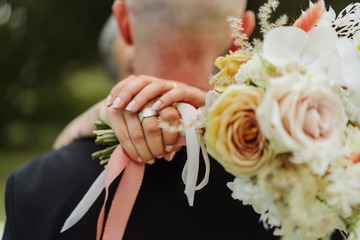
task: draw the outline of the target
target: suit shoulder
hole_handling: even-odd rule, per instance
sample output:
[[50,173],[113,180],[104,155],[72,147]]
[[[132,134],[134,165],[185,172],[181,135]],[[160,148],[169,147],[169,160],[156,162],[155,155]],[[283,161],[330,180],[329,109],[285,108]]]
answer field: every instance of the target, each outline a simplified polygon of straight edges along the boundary
[[[35,239],[54,239],[56,235],[60,233],[60,229],[66,218],[104,168],[97,161],[92,159],[91,154],[100,148],[94,144],[93,138],[90,140],[80,140],[58,150],[54,150],[44,154],[20,167],[9,177],[6,192],[6,210],[8,217],[8,222],[16,226],[16,231],[18,235],[27,234]],[[26,240],[26,235],[21,236]]]

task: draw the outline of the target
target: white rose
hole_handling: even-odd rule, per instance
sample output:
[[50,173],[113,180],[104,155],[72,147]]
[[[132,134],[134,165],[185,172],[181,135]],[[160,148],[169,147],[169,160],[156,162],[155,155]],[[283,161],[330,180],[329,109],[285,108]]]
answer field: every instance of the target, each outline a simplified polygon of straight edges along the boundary
[[265,94],[265,96],[257,111],[257,117],[261,130],[267,139],[274,144],[278,153],[297,151],[303,151],[307,148],[315,149],[330,149],[342,142],[347,121],[347,119],[339,96],[333,92],[327,81],[322,81],[312,78],[308,78],[296,72],[277,79],[273,79]]

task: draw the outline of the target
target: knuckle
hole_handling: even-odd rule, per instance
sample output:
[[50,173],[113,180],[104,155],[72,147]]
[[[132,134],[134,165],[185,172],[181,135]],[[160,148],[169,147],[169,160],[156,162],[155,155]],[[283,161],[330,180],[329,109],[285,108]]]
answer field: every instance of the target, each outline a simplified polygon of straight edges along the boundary
[[178,134],[180,133],[171,133],[163,132],[163,137],[165,146],[166,145],[173,145],[177,142],[180,135]]
[[178,95],[185,95],[186,93],[186,92],[185,88],[181,87],[177,88],[173,90],[176,91]]
[[150,99],[148,99],[148,95],[142,91],[138,93],[134,99],[138,102],[146,102]]
[[119,94],[119,95],[128,96],[130,96],[128,95],[132,96],[132,87],[128,85],[124,86],[124,87]]
[[145,134],[149,136],[149,135],[151,136],[160,134],[160,130],[158,126],[157,122],[153,121],[152,122],[148,122],[144,127]]
[[113,96],[114,97],[118,95],[119,89],[116,85],[115,87],[113,87],[110,91],[109,95]]
[[128,134],[125,132],[123,131],[119,133],[119,139],[120,143],[126,142],[130,140],[130,138]]
[[161,88],[166,88],[167,86],[165,81],[156,81],[156,85],[160,87]]
[[171,107],[164,109],[163,109],[161,113],[161,118],[165,121],[167,121],[171,123],[175,123],[179,121],[179,115],[176,109],[172,107],[170,108]]
[[145,75],[141,74],[143,75],[139,75],[137,78],[138,81],[144,82],[148,83],[149,82],[149,78]]
[[133,143],[141,143],[143,140],[144,139],[142,130],[137,130],[133,131],[131,136],[133,141],[135,142]]

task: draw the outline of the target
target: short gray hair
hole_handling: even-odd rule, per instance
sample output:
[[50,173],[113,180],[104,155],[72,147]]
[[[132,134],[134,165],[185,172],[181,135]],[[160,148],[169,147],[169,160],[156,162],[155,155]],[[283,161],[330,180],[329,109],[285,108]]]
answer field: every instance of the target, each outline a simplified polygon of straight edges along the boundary
[[[131,12],[132,12],[142,20],[141,24],[148,25],[157,22],[168,26],[177,30],[185,29],[187,30],[195,28],[201,29],[201,27],[207,27],[213,24],[222,24],[226,23],[226,20],[229,15],[235,15],[236,17],[240,17],[240,13],[243,12],[246,5],[246,0],[125,0]],[[195,20],[197,24],[193,24]]]
[[110,79],[115,82],[116,80],[117,82],[117,78],[119,75],[119,69],[118,64],[116,61],[113,50],[113,44],[116,39],[120,36],[118,25],[116,20],[114,16],[110,15],[101,31],[99,38],[99,50],[103,66]]

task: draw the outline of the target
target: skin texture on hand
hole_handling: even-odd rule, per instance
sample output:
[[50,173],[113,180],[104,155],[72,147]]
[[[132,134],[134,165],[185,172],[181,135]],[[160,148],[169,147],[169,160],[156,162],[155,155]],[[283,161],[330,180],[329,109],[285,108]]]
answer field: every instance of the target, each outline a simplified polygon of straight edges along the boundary
[[204,103],[206,92],[201,90],[198,88],[179,82],[180,81],[167,80],[145,75],[135,76],[133,75],[123,80],[113,87],[107,99],[107,105],[114,108],[125,109],[131,112],[137,112],[147,103],[156,97],[160,98],[151,106],[155,110],[160,110],[169,105],[175,102],[185,102],[190,104],[197,108],[204,105]]
[[[175,152],[181,148],[175,144],[178,142],[179,132],[172,133],[159,129],[159,119],[167,123],[171,126],[178,126],[180,122],[180,117],[178,112],[171,104],[178,101],[185,102],[197,107],[204,105],[206,92],[177,81],[166,80],[150,76],[141,75],[139,76],[130,76],[113,87],[105,103],[110,107],[106,111],[102,113],[103,121],[106,117],[109,124],[113,129],[123,147],[130,157],[140,162],[146,162],[153,163],[156,158],[163,158],[171,160]],[[142,122],[138,119],[137,112],[149,107],[151,107],[159,112],[160,117],[154,116],[144,118]]]
[[[159,112],[159,116],[145,117],[141,123],[138,117],[138,114],[127,111],[123,109],[115,109],[110,107],[102,109],[99,117],[106,122],[110,126],[111,126],[124,149],[131,158],[140,162],[146,162],[153,163],[155,159],[164,157],[165,159],[170,160],[171,155],[174,150],[179,150],[179,148],[174,148],[174,145],[178,142],[179,134],[178,132],[174,133],[163,131],[159,127],[159,118],[171,125],[177,126],[180,122],[180,118],[176,109],[172,106],[168,106]],[[154,102],[149,102],[144,108],[150,106]]]

